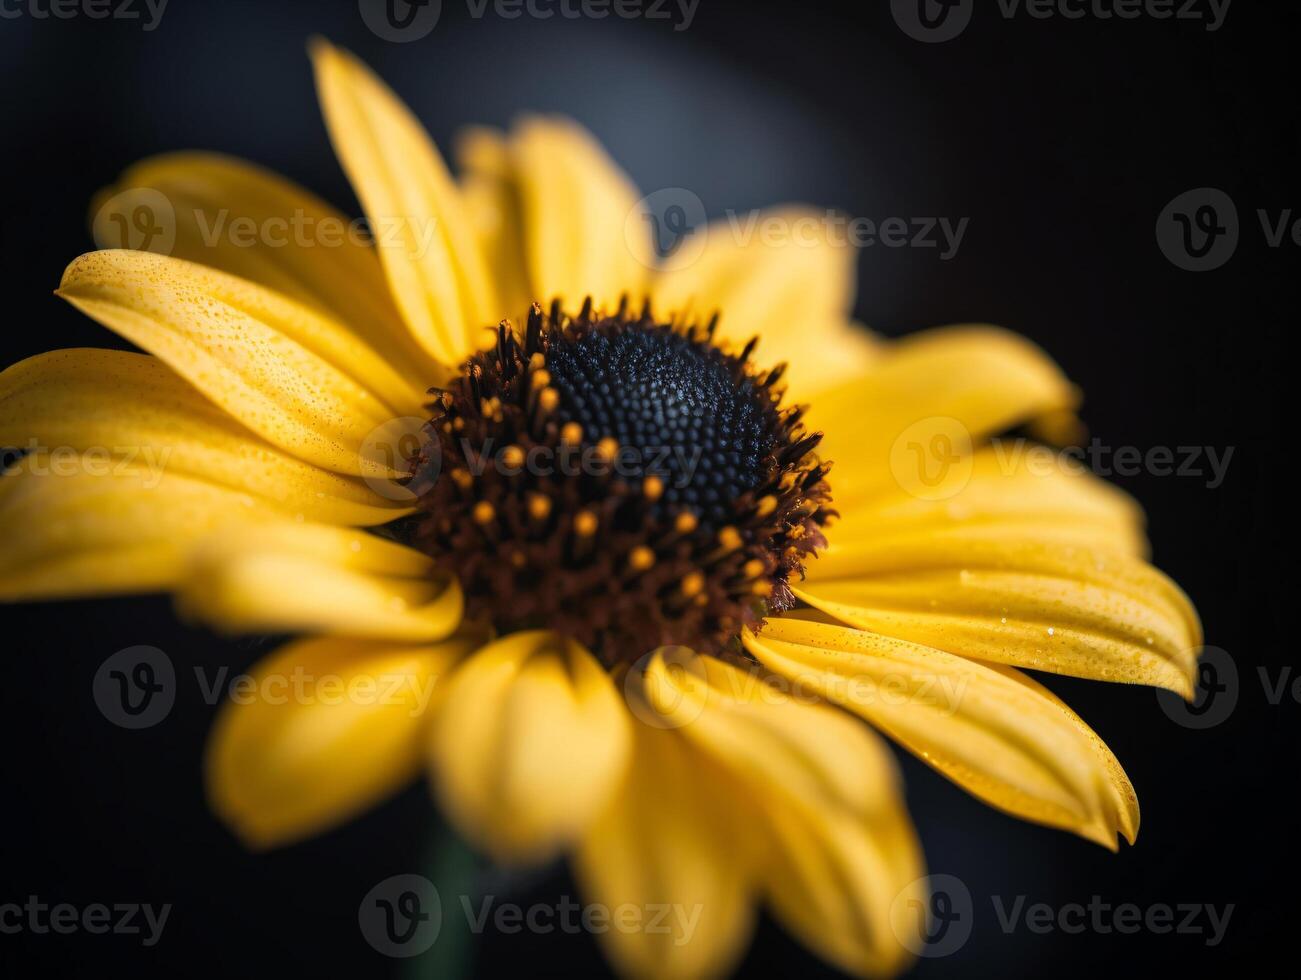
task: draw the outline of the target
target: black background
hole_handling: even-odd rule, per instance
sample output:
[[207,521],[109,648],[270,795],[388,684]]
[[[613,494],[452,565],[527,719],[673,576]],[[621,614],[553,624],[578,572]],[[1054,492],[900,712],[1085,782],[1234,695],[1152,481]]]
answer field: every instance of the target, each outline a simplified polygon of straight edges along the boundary
[[[974,896],[975,932],[954,956],[920,962],[915,975],[1095,975],[1102,970],[1218,970],[1289,950],[1295,897],[1296,700],[1270,704],[1258,670],[1274,678],[1296,657],[1281,636],[1292,573],[1272,556],[1285,548],[1291,460],[1283,440],[1284,332],[1291,329],[1297,245],[1268,248],[1255,213],[1299,206],[1294,95],[1296,20],[1281,5],[1234,3],[1218,33],[1184,21],[1003,18],[984,0],[960,39],[928,46],[903,35],[883,2],[856,9],[702,0],[687,31],[661,20],[473,19],[451,0],[431,36],[411,44],[386,43],[366,29],[355,3],[172,0],[153,32],[136,21],[35,18],[21,0],[22,16],[0,20],[0,268],[4,277],[0,365],[58,346],[121,346],[115,337],[49,295],[67,261],[91,247],[85,214],[91,195],[139,157],[184,147],[225,151],[271,166],[356,214],[359,209],[331,153],[314,99],[304,41],[315,32],[356,50],[406,98],[442,146],[467,122],[505,123],[522,109],[564,110],[592,128],[643,189],[686,187],[714,214],[795,199],[866,216],[969,216],[971,225],[956,258],[942,262],[934,250],[869,248],[861,253],[857,315],[887,336],[948,322],[996,321],[1042,343],[1086,391],[1085,421],[1107,445],[1233,447],[1226,481],[1148,474],[1116,479],[1147,507],[1155,558],[1198,602],[1209,642],[1238,664],[1237,707],[1222,725],[1194,732],[1169,720],[1151,690],[1050,679],[1123,760],[1144,804],[1140,842],[1119,854],[997,814],[907,759],[908,797],[933,871],[959,876]],[[0,935],[0,960],[15,976],[127,969],[134,975],[398,975],[403,966],[370,950],[357,930],[357,902],[382,877],[419,869],[433,811],[420,787],[337,832],[269,855],[247,855],[205,809],[197,766],[214,709],[188,681],[165,723],[136,733],[106,723],[91,701],[91,677],[110,652],[141,643],[164,648],[184,673],[194,664],[243,670],[267,650],[267,641],[228,642],[176,623],[164,598],[22,606],[6,610],[0,712],[4,758],[0,901],[172,903],[162,942],[146,951],[133,936]],[[1223,944],[1209,948],[1201,935],[1003,932],[990,899],[1029,901],[1235,905]],[[1224,268],[1199,275],[1175,269],[1156,247],[1155,217],[1176,194],[1204,185],[1226,190],[1242,214],[1241,247]],[[475,949],[477,970],[600,971],[604,966],[590,937],[488,934]],[[771,923],[765,923],[742,969],[825,970]],[[525,901],[573,892],[559,871],[497,886]]]

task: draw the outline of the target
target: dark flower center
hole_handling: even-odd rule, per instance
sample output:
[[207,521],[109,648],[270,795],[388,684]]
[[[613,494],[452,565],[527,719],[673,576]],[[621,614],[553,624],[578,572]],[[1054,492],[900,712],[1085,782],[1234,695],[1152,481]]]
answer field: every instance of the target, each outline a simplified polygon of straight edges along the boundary
[[732,515],[732,502],[761,482],[763,462],[777,437],[767,411],[772,396],[753,377],[736,371],[736,363],[714,346],[700,343],[666,326],[615,330],[609,324],[583,333],[572,342],[551,345],[544,363],[560,399],[556,418],[581,425],[586,438],[594,442],[610,437],[618,442],[626,470],[656,473],[665,485],[655,511],[659,513],[688,508],[705,527],[722,527]]
[[415,542],[463,584],[469,616],[505,629],[548,628],[573,636],[611,665],[633,661],[658,645],[682,645],[706,652],[723,651],[744,627],[794,603],[788,580],[824,541],[820,528],[830,516],[826,469],[812,453],[820,437],[804,432],[801,408],[780,406],[780,367],[764,373],[750,364],[754,341],[735,353],[714,341],[714,322],[701,326],[657,322],[649,311],[594,314],[589,300],[577,317],[566,316],[557,302],[547,316],[536,304],[521,337],[504,321],[493,349],[471,357],[452,386],[437,390],[426,448],[410,465],[421,512]]

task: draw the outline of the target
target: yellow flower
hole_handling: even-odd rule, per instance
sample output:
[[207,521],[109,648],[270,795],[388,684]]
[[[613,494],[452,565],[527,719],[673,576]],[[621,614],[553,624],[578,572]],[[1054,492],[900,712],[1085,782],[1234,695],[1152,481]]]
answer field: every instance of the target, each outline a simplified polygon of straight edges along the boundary
[[[342,822],[427,771],[442,806],[462,835],[503,863],[569,856],[590,902],[693,909],[667,932],[609,930],[601,936],[611,961],[627,975],[697,977],[725,971],[744,950],[759,903],[826,960],[854,974],[889,975],[906,963],[924,890],[922,859],[880,731],[989,805],[1114,848],[1138,830],[1137,797],[1115,757],[1079,716],[1018,668],[1190,691],[1200,625],[1181,590],[1145,562],[1141,514],[1130,500],[1081,471],[1039,466],[992,437],[1022,423],[1060,432],[1071,424],[1078,394],[1040,349],[993,327],[953,327],[887,345],[848,321],[853,256],[798,207],[771,212],[768,226],[805,233],[747,238],[725,224],[694,233],[688,259],[656,266],[636,190],[585,131],[560,118],[528,118],[506,133],[477,129],[463,140],[459,181],[406,107],[353,57],[319,42],[313,48],[317,85],[332,140],[377,241],[323,240],[347,219],[301,189],[245,163],[199,152],[151,158],[129,171],[115,194],[160,193],[174,212],[166,254],[106,249],[70,264],[57,294],[148,353],[66,349],[34,357],[0,374],[0,444],[34,447],[0,483],[0,595],[9,600],[172,590],[183,612],[232,632],[304,633],[255,669],[258,695],[222,710],[209,746],[208,784],[214,809],[252,846],[280,845]],[[292,215],[309,240],[241,242],[211,232],[219,220],[263,229]]]

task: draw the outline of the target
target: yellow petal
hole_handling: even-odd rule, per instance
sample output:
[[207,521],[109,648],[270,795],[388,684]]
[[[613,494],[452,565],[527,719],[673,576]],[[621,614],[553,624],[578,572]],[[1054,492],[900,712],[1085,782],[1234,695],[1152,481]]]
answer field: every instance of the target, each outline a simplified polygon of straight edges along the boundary
[[291,842],[337,825],[382,800],[415,778],[421,770],[429,709],[453,665],[475,647],[475,638],[457,637],[429,646],[407,646],[340,638],[315,638],[291,643],[258,664],[248,676],[228,678],[229,699],[223,704],[207,748],[206,783],[212,807],[248,845],[261,848]]
[[461,175],[461,191],[467,217],[473,226],[492,273],[503,314],[516,323],[522,323],[532,302],[542,297],[534,297],[525,258],[519,189],[512,170],[509,144],[503,133],[484,127],[472,127],[458,135],[457,160]]
[[392,91],[352,55],[318,39],[311,45],[318,95],[334,148],[377,235],[379,253],[393,295],[413,335],[431,356],[447,366],[457,365],[472,352],[479,329],[494,325],[505,313],[499,306],[477,241],[447,167],[419,121]]
[[818,453],[835,462],[835,486],[839,494],[859,494],[909,481],[908,467],[924,465],[923,484],[951,479],[961,459],[989,435],[1023,422],[1070,413],[1078,404],[1079,394],[1041,350],[1022,338],[994,327],[952,327],[928,331],[890,345],[873,366],[860,376],[818,394],[806,416],[809,426],[826,433]]
[[842,493],[837,477],[832,477],[835,507],[840,516],[827,535],[839,546],[907,531],[921,533],[928,528],[942,529],[962,525],[996,525],[1023,537],[1042,528],[1055,537],[1068,536],[1085,545],[1109,546],[1138,556],[1146,553],[1142,512],[1128,495],[1087,473],[1044,446],[1000,445],[982,448],[964,461],[965,473],[937,494],[915,493],[912,487],[892,484],[873,494],[854,494],[851,487]]
[[98,240],[122,244],[115,214],[135,219],[135,208],[162,209],[159,227],[175,235],[164,235],[158,244],[174,257],[196,262],[258,283],[342,321],[399,372],[414,391],[421,392],[442,379],[443,369],[413,341],[390,295],[369,231],[294,183],[250,163],[215,153],[185,152],[149,157],[126,170],[116,185],[100,193],[94,205],[97,232],[108,222]]
[[577,841],[607,802],[622,777],[629,750],[628,719],[607,673],[590,654],[575,643],[548,632],[538,631],[510,635],[481,650],[455,675],[434,721],[432,736],[433,775],[441,804],[460,833],[502,862],[536,862]]
[[656,653],[645,673],[645,693],[653,709],[673,722],[673,727],[733,769],[747,773],[752,779],[780,784],[786,791],[809,798],[830,797],[857,813],[869,814],[877,805],[889,805],[879,788],[895,785],[894,763],[879,742],[864,733],[862,725],[843,713],[824,706],[801,704],[790,691],[710,657],[693,655],[682,663],[676,651]]
[[1157,685],[1190,697],[1201,633],[1195,611],[1177,586],[1153,567],[1125,553],[1078,544],[1068,534],[1054,539],[1050,526],[1026,536],[993,524],[905,532],[829,547],[811,566],[807,580],[794,590],[802,600],[854,626],[969,657],[1093,679]]
[[703,319],[720,312],[719,335],[741,346],[757,335],[756,363],[765,368],[787,363],[784,379],[796,401],[859,375],[875,361],[879,345],[865,328],[853,326],[849,318],[855,286],[855,249],[846,241],[837,241],[824,212],[793,206],[716,221],[686,237],[665,261],[665,268],[654,284],[654,299],[661,315],[690,309]]
[[1118,762],[1097,736],[1074,713],[1013,669],[990,667],[917,644],[824,622],[782,618],[771,620],[759,634],[746,633],[745,647],[765,664],[799,686],[859,714],[930,765],[979,798],[1018,817],[1074,832],[1114,850],[1118,831],[1133,842],[1139,817],[1134,791]]
[[[805,945],[846,973],[858,976],[892,977],[907,968],[916,947],[905,938],[920,935],[927,901],[922,854],[914,830],[897,792],[890,792],[890,804],[868,824],[838,808],[833,801],[798,802],[785,799],[763,815],[772,839],[772,861],[765,874],[765,892],[776,918]],[[756,796],[755,807],[764,807],[765,796]]]
[[428,573],[428,559],[411,549],[363,532],[321,525],[279,526],[244,535],[235,530],[205,539],[203,548],[198,548],[176,598],[180,610],[230,632],[264,633],[309,631],[415,642],[437,641],[451,635],[460,625],[463,601],[458,582]]
[[166,590],[183,575],[185,567],[183,550],[171,542],[153,542],[143,545],[129,545],[106,551],[89,551],[61,554],[35,560],[16,568],[8,564],[0,572],[0,602],[25,602],[113,595],[142,594]]
[[195,477],[269,501],[293,515],[331,523],[370,525],[388,522],[410,511],[370,489],[364,482],[321,469],[272,446],[235,421],[157,358],[128,352],[92,349],[69,349],[37,355],[0,372],[0,445],[110,455],[113,467],[124,466]]
[[219,565],[259,553],[284,555],[318,562],[345,570],[404,578],[425,578],[435,575],[432,559],[424,553],[377,534],[353,528],[297,521],[278,520],[226,529],[223,534],[204,537],[196,548],[195,565]]
[[681,665],[658,653],[645,671],[644,698],[671,726],[748,789],[755,821],[767,838],[761,870],[766,897],[780,921],[807,945],[845,972],[875,975],[896,973],[908,959],[899,917],[918,907],[910,899],[923,900],[921,854],[902,803],[892,759],[868,728],[804,693],[703,656]]
[[633,749],[623,784],[589,828],[575,856],[575,871],[587,901],[607,910],[613,919],[622,914],[638,928],[608,928],[597,937],[620,975],[643,978],[673,977],[688,980],[725,975],[745,951],[754,923],[752,888],[755,854],[741,842],[752,816],[720,769],[673,733],[634,723]]
[[421,413],[419,401],[386,402],[381,395],[403,394],[403,385],[381,359],[338,325],[307,307],[248,282],[188,262],[138,251],[118,250],[84,254],[67,268],[58,293],[82,311],[158,357],[226,411],[268,441],[309,462],[345,474],[392,472],[362,454],[369,435],[396,416]]
[[0,482],[0,538],[6,542],[0,553],[0,599],[10,601],[157,591],[173,586],[183,574],[186,555],[197,539],[235,524],[285,520],[285,512],[250,495],[187,476],[140,466],[127,466],[106,454],[88,455],[57,451],[26,456]]
[[649,227],[639,210],[637,189],[590,134],[573,121],[559,117],[529,117],[520,122],[511,133],[510,154],[521,207],[524,244],[532,298],[545,304],[559,295],[574,309],[589,295],[599,307],[611,309],[625,293],[636,303],[643,296],[653,261]]

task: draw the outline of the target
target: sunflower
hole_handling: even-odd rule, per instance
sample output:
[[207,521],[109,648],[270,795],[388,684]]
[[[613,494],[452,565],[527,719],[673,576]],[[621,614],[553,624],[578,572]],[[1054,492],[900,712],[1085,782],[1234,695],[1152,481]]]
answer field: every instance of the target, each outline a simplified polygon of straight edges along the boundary
[[[1082,471],[1037,467],[993,437],[1020,425],[1046,437],[1071,430],[1079,393],[1040,349],[995,327],[950,327],[888,344],[849,320],[853,256],[800,207],[774,210],[763,221],[805,233],[746,238],[726,223],[700,229],[658,265],[636,190],[587,133],[568,120],[543,116],[465,134],[455,179],[414,116],[353,56],[318,41],[311,52],[329,136],[366,212],[375,242],[323,237],[348,219],[302,189],[246,163],[199,152],[151,158],[128,171],[108,199],[161,195],[171,210],[167,254],[125,249],[86,253],[68,266],[57,294],[147,353],[74,348],[35,356],[0,374],[0,443],[29,449],[0,483],[0,594],[10,601],[171,590],[184,614],[232,633],[302,634],[253,670],[258,692],[307,677],[294,697],[255,696],[224,706],[210,738],[206,780],[214,809],[249,846],[279,846],[343,822],[426,772],[443,809],[462,836],[503,864],[568,857],[587,898],[611,908],[667,903],[694,911],[662,930],[609,930],[601,935],[609,960],[626,975],[697,977],[724,972],[743,952],[760,904],[824,959],[853,974],[889,975],[907,963],[925,899],[924,869],[892,759],[874,728],[992,807],[1115,848],[1138,831],[1137,796],[1112,752],[1076,714],[1022,669],[1190,691],[1201,628],[1184,593],[1145,561],[1141,513],[1128,498]],[[220,220],[262,228],[291,216],[308,237],[247,245],[210,232]],[[342,697],[311,685],[335,678]]]

